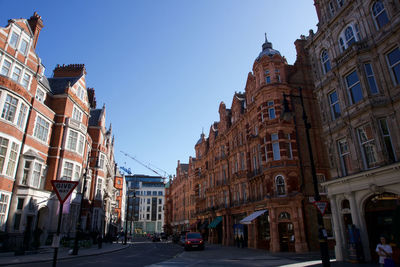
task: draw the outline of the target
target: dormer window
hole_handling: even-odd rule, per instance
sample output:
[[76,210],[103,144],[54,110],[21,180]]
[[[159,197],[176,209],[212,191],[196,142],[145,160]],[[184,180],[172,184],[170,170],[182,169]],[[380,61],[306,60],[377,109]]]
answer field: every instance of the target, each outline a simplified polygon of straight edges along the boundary
[[339,40],[340,47],[342,52],[344,51],[354,43],[358,41],[360,41],[360,37],[357,24],[350,24],[344,29],[340,35]]
[[18,39],[19,39],[19,35],[17,33],[13,32],[10,39],[10,45],[14,47],[15,48],[17,47]]
[[377,0],[372,7],[372,12],[376,26],[378,30],[389,22],[389,21],[384,5],[381,0]]
[[82,100],[84,100],[84,89],[81,88],[83,87],[78,86],[77,92],[77,96]]
[[45,92],[42,90],[38,88],[36,92],[36,96],[35,97],[39,102],[43,103],[45,99]]
[[28,48],[28,41],[27,41],[24,39],[23,38],[20,44],[20,48],[19,49],[22,54],[26,55]]

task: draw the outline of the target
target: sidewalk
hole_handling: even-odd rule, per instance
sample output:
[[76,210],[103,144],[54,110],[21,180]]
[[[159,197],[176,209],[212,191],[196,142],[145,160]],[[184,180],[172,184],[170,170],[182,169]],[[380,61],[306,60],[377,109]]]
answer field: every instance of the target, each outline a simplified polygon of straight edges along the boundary
[[[43,262],[50,262],[53,260],[54,252],[54,248],[50,247],[43,247],[36,251],[27,251],[25,255],[17,256],[14,255],[14,252],[0,253],[0,266],[7,266],[12,265],[32,263]],[[124,245],[120,243],[119,244],[115,243],[103,243],[101,249],[98,249],[97,245],[94,245],[90,248],[80,248],[77,255],[69,255],[70,248],[61,247],[58,251],[57,260],[89,256],[102,254],[109,253],[128,248],[130,244]]]

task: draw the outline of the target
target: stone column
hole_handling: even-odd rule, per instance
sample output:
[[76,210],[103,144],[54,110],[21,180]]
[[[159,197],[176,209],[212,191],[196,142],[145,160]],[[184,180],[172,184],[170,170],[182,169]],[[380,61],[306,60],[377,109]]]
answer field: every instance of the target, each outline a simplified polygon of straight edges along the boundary
[[354,225],[358,228],[360,228],[360,224],[359,215],[358,211],[359,211],[357,204],[355,200],[354,192],[350,192],[345,194],[346,198],[348,198],[350,204],[350,208],[352,220]]
[[343,253],[343,249],[345,245],[343,242],[342,238],[342,234],[340,230],[340,226],[341,214],[338,209],[337,206],[336,201],[336,197],[334,194],[333,196],[329,196],[331,208],[333,223],[333,228],[335,235],[335,239],[336,243],[335,248],[335,254],[336,258],[339,262],[344,260]]
[[279,235],[278,231],[278,227],[276,217],[276,212],[274,208],[271,208],[269,212],[270,218],[270,229],[271,239],[270,248],[271,252],[279,252],[280,250]]

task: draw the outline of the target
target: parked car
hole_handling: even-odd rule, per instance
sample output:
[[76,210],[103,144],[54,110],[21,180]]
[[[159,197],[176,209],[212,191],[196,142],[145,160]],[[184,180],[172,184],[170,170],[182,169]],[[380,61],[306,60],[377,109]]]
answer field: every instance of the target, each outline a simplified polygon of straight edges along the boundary
[[161,241],[160,235],[155,233],[155,234],[152,235],[152,242],[157,242]]
[[198,232],[187,232],[186,235],[184,245],[184,249],[186,250],[193,249],[197,249],[204,250],[204,241],[201,234]]
[[168,235],[166,233],[162,232],[160,235],[161,240],[167,240],[168,239]]
[[181,244],[179,245],[184,246],[186,237],[186,235],[181,235],[179,239],[178,244]]

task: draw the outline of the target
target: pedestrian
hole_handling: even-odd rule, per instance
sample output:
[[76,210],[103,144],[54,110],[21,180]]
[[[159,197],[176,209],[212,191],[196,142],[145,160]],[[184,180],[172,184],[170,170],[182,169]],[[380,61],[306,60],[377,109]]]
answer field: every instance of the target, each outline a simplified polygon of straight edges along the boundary
[[[376,250],[376,251],[379,256],[379,263],[381,267],[386,266],[394,266],[394,264],[393,260],[391,258],[393,252],[391,247],[390,245],[386,243],[386,239],[383,235],[382,237],[381,235],[380,240],[381,243],[377,245]],[[391,262],[393,265],[389,265]]]

